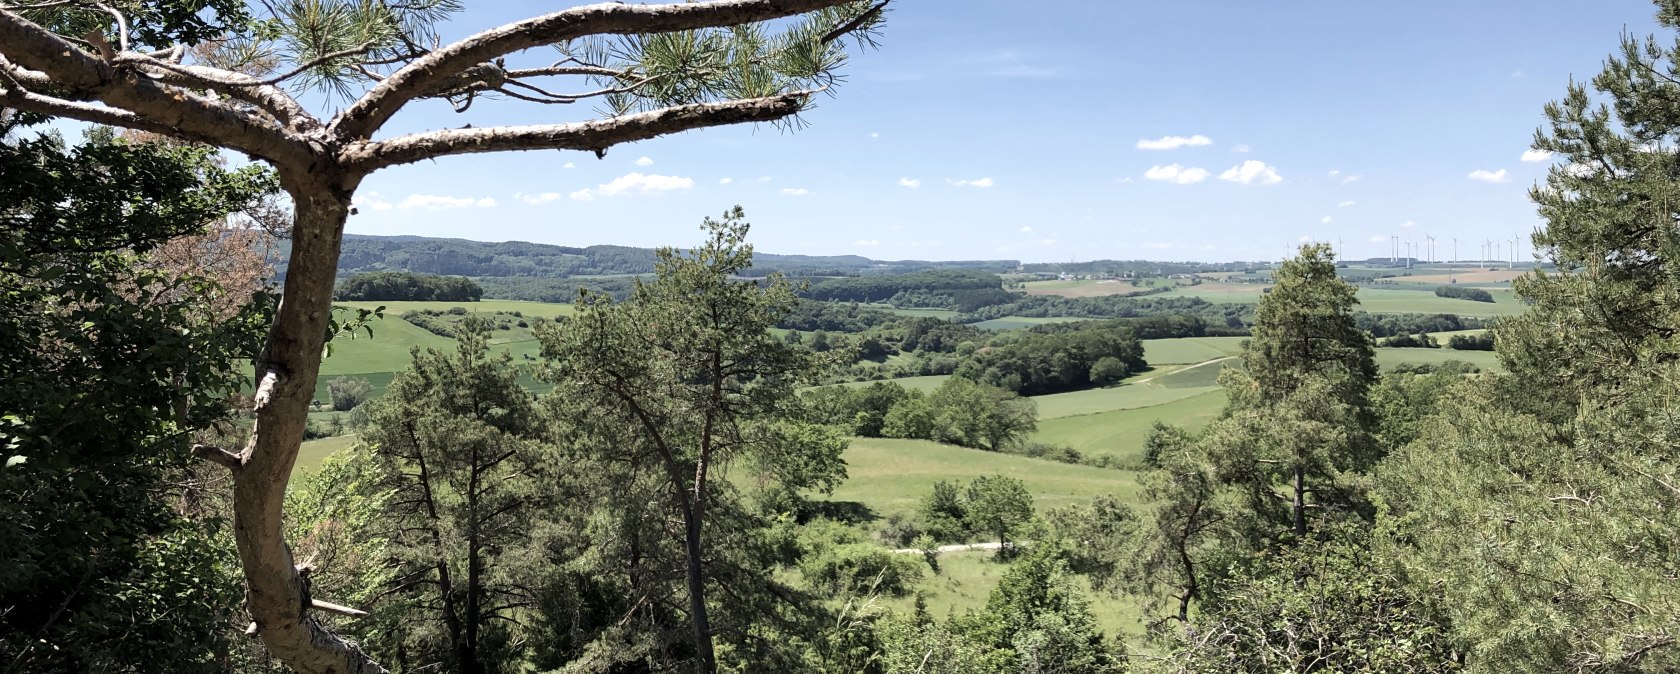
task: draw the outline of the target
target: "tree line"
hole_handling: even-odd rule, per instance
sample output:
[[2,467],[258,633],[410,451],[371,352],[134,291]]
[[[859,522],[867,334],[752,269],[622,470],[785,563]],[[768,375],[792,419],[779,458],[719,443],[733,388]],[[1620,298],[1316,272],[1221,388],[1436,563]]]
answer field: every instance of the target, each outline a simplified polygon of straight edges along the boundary
[[408,272],[369,272],[355,275],[338,283],[334,291],[334,299],[344,301],[416,301],[471,302],[479,301],[483,295],[483,288],[469,278]]

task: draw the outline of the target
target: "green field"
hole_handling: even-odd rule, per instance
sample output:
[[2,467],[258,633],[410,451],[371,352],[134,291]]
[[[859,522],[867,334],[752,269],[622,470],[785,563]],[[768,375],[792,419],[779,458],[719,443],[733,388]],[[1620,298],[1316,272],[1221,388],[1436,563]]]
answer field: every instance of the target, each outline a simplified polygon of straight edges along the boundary
[[359,436],[353,434],[308,441],[303,442],[293,470],[294,474],[313,471],[328,457],[355,445],[359,440]]
[[1434,349],[1414,348],[1380,348],[1375,350],[1375,359],[1378,366],[1386,370],[1403,363],[1436,365],[1450,360],[1465,361],[1482,369],[1496,371],[1501,369],[1496,352],[1486,351],[1464,351],[1441,348]]
[[[1523,312],[1526,308],[1508,287],[1487,287],[1496,300],[1492,303],[1437,297],[1432,291],[1439,284],[1395,284],[1397,287],[1362,287],[1358,289],[1359,310],[1374,313],[1450,313],[1468,317],[1489,317],[1515,315]],[[1153,297],[1195,297],[1218,303],[1257,303],[1267,286],[1260,284],[1234,284],[1205,282],[1194,286],[1183,286]]]
[[1198,363],[1239,353],[1241,344],[1247,337],[1193,337],[1188,338],[1143,340],[1146,361],[1152,365],[1192,363]]
[[[338,305],[356,308],[374,308],[382,303],[386,308],[384,318],[370,319],[369,324],[375,332],[371,338],[365,333],[335,336],[331,355],[323,360],[314,398],[323,401],[328,399],[327,384],[334,377],[344,376],[365,378],[371,383],[374,398],[380,396],[396,372],[406,368],[410,362],[412,348],[449,350],[454,348],[455,340],[429,332],[400,318],[402,313],[412,310],[447,310],[459,305],[474,313],[519,312],[524,316],[550,318],[573,313],[571,305],[495,300],[480,302],[455,303],[443,302],[343,302]],[[540,353],[540,346],[528,328],[514,328],[492,332],[491,343],[495,350],[509,352],[519,363],[528,363]],[[526,384],[536,386],[535,380],[528,375],[521,379]]]
[[1030,440],[1052,445],[1070,447],[1085,455],[1105,455],[1134,460],[1141,458],[1144,444],[1153,424],[1158,421],[1197,430],[1219,415],[1225,404],[1225,393],[1219,388],[1185,389],[1197,392],[1193,395],[1155,406],[1127,409],[1042,420]]
[[1158,371],[1147,372],[1126,382],[1109,387],[1032,397],[1038,405],[1039,416],[1041,420],[1155,406],[1202,394],[1215,386],[1222,362],[1210,362],[1189,367],[1167,366]]
[[839,502],[854,502],[865,506],[876,516],[912,513],[933,482],[944,480],[968,480],[981,475],[1006,474],[1023,480],[1034,495],[1039,510],[1082,503],[1099,494],[1111,493],[1129,501],[1136,499],[1138,487],[1135,475],[1131,472],[1062,463],[916,440],[854,438],[845,453],[849,476],[828,500]]

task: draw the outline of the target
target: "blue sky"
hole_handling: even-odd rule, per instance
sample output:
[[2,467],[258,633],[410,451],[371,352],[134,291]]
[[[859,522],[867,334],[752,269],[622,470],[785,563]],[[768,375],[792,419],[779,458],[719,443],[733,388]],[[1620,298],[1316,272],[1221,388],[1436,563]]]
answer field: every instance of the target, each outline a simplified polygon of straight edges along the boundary
[[[1523,159],[1546,103],[1562,96],[1569,79],[1590,80],[1625,29],[1640,36],[1657,31],[1648,0],[1431,0],[1383,3],[1309,0],[1246,4],[1222,0],[1039,2],[1012,0],[896,0],[881,49],[855,57],[843,87],[806,116],[811,126],[790,134],[766,125],[698,131],[615,148],[603,160],[586,153],[545,152],[454,157],[384,171],[366,180],[349,231],[565,244],[686,245],[699,241],[699,219],[738,203],[746,208],[758,250],[777,253],[860,254],[880,259],[1165,260],[1272,259],[1304,237],[1341,242],[1349,259],[1389,254],[1388,236],[1436,237],[1443,258],[1456,235],[1466,257],[1486,238],[1505,239],[1541,224],[1526,194],[1550,163]],[[481,104],[459,117],[440,103],[423,103],[399,115],[392,131],[517,121],[566,121],[586,115],[587,108]],[[526,16],[530,2],[476,2],[448,28],[450,38]]]

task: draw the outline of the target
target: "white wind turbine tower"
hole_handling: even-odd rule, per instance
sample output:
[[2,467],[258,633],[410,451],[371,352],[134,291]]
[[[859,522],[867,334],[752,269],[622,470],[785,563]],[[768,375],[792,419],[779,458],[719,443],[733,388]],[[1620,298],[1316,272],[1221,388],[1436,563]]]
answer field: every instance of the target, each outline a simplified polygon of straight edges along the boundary
[[1427,247],[1426,262],[1433,265],[1435,261],[1435,244],[1436,238],[1431,235],[1426,235],[1426,243]]
[[1453,271],[1458,261],[1458,256],[1457,247],[1458,241],[1456,237],[1452,237],[1453,247],[1452,265],[1449,266],[1449,282],[1455,282],[1452,277]]
[[1520,241],[1517,233],[1513,231],[1513,237],[1509,240],[1511,245],[1510,254],[1510,260],[1511,260],[1509,269],[1514,269],[1514,266],[1517,259],[1518,246]]
[[1412,239],[1407,239],[1406,242],[1407,257],[1406,255],[1405,265],[1407,269],[1412,269],[1412,260],[1415,254],[1415,243]]

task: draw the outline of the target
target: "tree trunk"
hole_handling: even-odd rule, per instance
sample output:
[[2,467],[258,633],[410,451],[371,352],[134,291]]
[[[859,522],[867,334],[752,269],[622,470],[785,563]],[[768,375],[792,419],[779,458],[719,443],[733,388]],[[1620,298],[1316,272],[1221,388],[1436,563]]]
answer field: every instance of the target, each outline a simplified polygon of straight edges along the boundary
[[479,511],[479,480],[480,450],[475,442],[469,467],[469,481],[467,493],[467,523],[468,529],[467,552],[467,574],[466,603],[464,619],[465,636],[458,666],[468,674],[478,674],[483,671],[478,659],[478,640],[481,617],[481,588]]
[[1294,531],[1297,537],[1304,537],[1306,533],[1305,510],[1305,496],[1306,491],[1304,474],[1306,469],[1298,465],[1294,471],[1294,480],[1293,515]]
[[692,506],[685,526],[685,544],[687,560],[687,580],[690,597],[691,619],[697,659],[697,671],[701,674],[712,674],[717,670],[704,592],[702,530],[708,451],[710,423],[708,418],[707,432],[702,439],[702,448],[696,467]]
[[234,471],[234,535],[246,583],[246,604],[259,636],[271,653],[304,674],[382,674],[387,671],[354,646],[321,626],[307,613],[310,600],[307,583],[296,567],[283,532],[282,508],[287,485],[302,441],[325,339],[342,233],[356,179],[316,167],[282,173],[282,182],[294,201],[293,247],[282,302],[257,364],[256,420],[251,438]]

